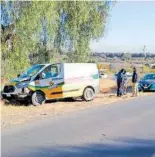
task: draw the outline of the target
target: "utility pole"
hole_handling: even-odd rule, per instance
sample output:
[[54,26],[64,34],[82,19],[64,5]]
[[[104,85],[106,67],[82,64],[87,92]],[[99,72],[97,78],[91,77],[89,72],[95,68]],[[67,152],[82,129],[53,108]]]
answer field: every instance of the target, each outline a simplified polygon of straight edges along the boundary
[[145,44],[143,48],[144,60],[146,60],[146,48]]
[[144,69],[146,58],[146,46],[144,44],[143,50],[144,58],[143,65],[142,69],[143,67],[142,71],[144,75]]

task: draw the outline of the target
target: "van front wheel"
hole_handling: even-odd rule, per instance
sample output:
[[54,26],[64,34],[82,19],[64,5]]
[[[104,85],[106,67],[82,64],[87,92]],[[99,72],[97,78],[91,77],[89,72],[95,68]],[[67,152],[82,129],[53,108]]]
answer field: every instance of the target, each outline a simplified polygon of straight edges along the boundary
[[45,97],[43,93],[41,92],[34,92],[32,95],[32,103],[35,107],[36,106],[42,105],[45,100]]
[[89,101],[93,100],[93,99],[95,95],[94,90],[92,88],[88,87],[84,90],[83,97],[83,98],[85,101]]

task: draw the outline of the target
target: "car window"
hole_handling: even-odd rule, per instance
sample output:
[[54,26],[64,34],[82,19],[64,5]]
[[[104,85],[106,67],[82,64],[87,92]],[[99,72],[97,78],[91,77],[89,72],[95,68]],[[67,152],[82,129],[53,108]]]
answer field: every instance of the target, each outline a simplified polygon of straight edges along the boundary
[[144,79],[145,80],[149,79],[153,79],[154,81],[155,77],[155,74],[149,74],[145,76]]
[[45,74],[45,78],[44,79],[52,78],[50,77],[52,77],[51,72],[51,66],[46,67],[38,76],[37,76],[35,80],[39,79],[39,80],[43,79],[42,77],[43,72]]
[[61,68],[60,64],[54,64],[52,65],[51,65],[45,68],[39,75],[39,79],[42,79],[42,73],[45,73],[45,78],[43,79],[54,78],[58,77],[59,73],[61,72]]
[[38,73],[40,69],[41,70],[44,66],[45,65],[35,65],[33,66],[28,69],[26,70],[28,71],[26,71],[19,76],[21,78],[27,77],[31,77]]
[[52,65],[51,68],[52,77],[56,77],[60,74],[61,70],[61,68],[60,64],[54,64],[56,65]]

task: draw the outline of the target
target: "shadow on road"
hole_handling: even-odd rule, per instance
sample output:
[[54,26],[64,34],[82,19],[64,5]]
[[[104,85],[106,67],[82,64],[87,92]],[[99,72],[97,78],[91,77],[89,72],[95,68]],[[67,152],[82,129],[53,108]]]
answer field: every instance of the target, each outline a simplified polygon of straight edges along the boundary
[[[3,101],[5,106],[10,106],[8,105],[13,106],[28,106],[32,105],[32,103],[29,99],[28,101],[26,100],[17,100],[19,101],[13,100],[8,100],[10,101],[4,100],[0,100]],[[55,104],[57,102],[82,102],[83,100],[79,98],[74,98],[76,99],[72,98],[62,98],[62,99],[48,100],[45,102],[47,105],[52,103]]]
[[15,156],[18,157],[154,157],[155,149],[155,141],[151,140],[135,139],[124,139],[120,140],[115,140],[116,144],[106,144],[102,143],[86,145],[82,146],[73,146],[63,147],[63,146],[55,148],[56,147],[45,147],[33,148],[25,153],[24,152],[21,154]]

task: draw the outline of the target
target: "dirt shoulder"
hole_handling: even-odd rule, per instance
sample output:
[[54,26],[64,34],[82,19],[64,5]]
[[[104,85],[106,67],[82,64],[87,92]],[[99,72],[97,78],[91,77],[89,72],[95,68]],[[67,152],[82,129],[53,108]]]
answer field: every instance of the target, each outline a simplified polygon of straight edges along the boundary
[[[120,98],[116,97],[115,91],[116,89],[116,85],[115,81],[111,80],[100,80],[100,87],[101,93],[97,95],[95,99],[93,101],[89,102],[84,102],[80,100],[64,102],[64,101],[47,102],[47,103],[41,106],[36,107],[31,105],[28,106],[11,104],[6,104],[1,99],[1,124],[2,128],[10,127],[13,125],[21,124],[22,123],[27,122],[41,118],[55,116],[66,112],[70,112],[82,109],[86,109],[93,106],[98,106],[103,105],[110,104],[114,102],[125,100],[132,99],[131,94],[130,92],[126,95]],[[140,93],[140,96],[144,96],[152,93]]]

